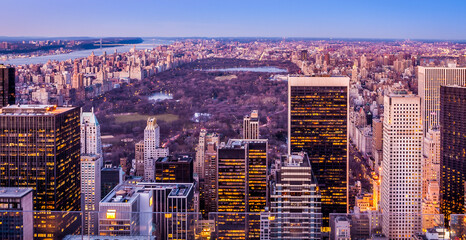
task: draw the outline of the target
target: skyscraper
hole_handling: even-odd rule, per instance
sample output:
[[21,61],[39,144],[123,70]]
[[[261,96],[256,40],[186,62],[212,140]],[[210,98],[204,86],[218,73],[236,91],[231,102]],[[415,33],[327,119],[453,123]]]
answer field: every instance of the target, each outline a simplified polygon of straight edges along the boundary
[[10,104],[11,105],[15,104],[15,68],[11,67],[8,67],[0,64],[0,91],[1,103],[0,107],[6,106]]
[[440,105],[440,85],[462,85],[466,84],[466,68],[446,67],[422,67],[421,65],[418,69],[418,93],[422,101],[421,109],[423,121],[424,132],[427,133],[428,129],[439,127]]
[[[260,217],[259,212],[263,211],[268,204],[267,169],[268,161],[267,157],[268,141],[263,139],[251,140],[230,139],[224,147],[218,149],[217,184],[217,201],[219,228],[217,232],[219,238],[235,239],[258,238],[260,233]],[[252,212],[257,212],[257,215],[245,215]]]
[[384,128],[382,173],[381,176],[381,209],[383,216],[383,221],[382,228],[384,235],[391,239],[404,239],[409,238],[417,232],[421,230],[421,196],[422,192],[421,187],[421,168],[423,135],[420,110],[421,102],[420,97],[409,94],[405,91],[401,90],[396,90],[384,98]]
[[100,125],[94,113],[94,108],[92,108],[90,112],[82,112],[81,115],[81,154],[86,155],[99,155],[99,164],[102,168],[103,164],[103,159],[101,139]]
[[283,156],[281,160],[280,169],[277,170],[277,175],[275,184],[271,193],[270,202],[269,233],[270,239],[321,239],[321,229],[322,221],[320,201],[320,194],[317,186],[317,182],[313,174],[309,160],[306,153],[302,152],[287,156]]
[[259,117],[258,110],[253,110],[250,115],[245,116],[243,119],[243,139],[259,139]]
[[296,77],[290,76],[288,80],[288,136],[289,142],[288,153],[303,151],[307,153],[322,196],[323,230],[329,231],[329,213],[346,213],[348,209],[348,136],[347,128],[348,118],[348,95],[349,77]]
[[85,219],[83,229],[84,234],[96,235],[98,232],[98,222],[97,215],[94,213],[88,213],[100,210],[99,209],[99,203],[101,199],[101,170],[100,161],[101,157],[98,155],[81,155],[81,189],[83,200],[83,209],[85,213],[84,217]]
[[160,157],[166,157],[168,154],[168,148],[160,148],[160,128],[156,122],[155,118],[152,117],[147,119],[147,125],[144,131],[144,180],[149,181],[154,181],[154,171],[155,161]]
[[[80,109],[69,107],[64,108],[46,105],[13,105],[1,108],[0,115],[0,185],[4,187],[31,187],[34,191],[34,210],[45,211],[81,211],[80,170]],[[35,223],[34,236],[39,239],[59,239],[77,229],[75,225],[82,221],[72,214],[55,214],[54,218],[45,212],[41,214],[37,214],[34,219]]]
[[466,123],[465,119],[466,113],[466,87],[454,86],[442,86],[440,90],[440,128],[441,134],[440,173],[440,192],[441,202],[440,200],[441,213],[445,215],[445,222],[448,223],[451,214],[460,214],[464,213],[465,205],[466,164]]

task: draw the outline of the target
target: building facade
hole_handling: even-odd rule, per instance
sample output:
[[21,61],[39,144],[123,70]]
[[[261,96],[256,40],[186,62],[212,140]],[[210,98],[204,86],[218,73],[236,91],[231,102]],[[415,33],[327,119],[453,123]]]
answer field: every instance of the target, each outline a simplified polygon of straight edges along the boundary
[[316,178],[314,177],[310,163],[306,153],[302,152],[288,156],[283,156],[281,160],[280,168],[277,172],[276,180],[271,193],[269,220],[269,238],[260,238],[263,239],[321,239],[322,216],[320,202],[320,195]]
[[33,190],[30,188],[2,187],[0,190],[0,238],[7,240],[14,240],[18,239],[23,240],[33,239]]
[[86,214],[86,213],[98,211],[99,209],[99,203],[101,199],[101,172],[100,159],[101,159],[99,155],[81,155],[81,189],[83,201],[83,205],[82,207],[85,213],[84,217],[85,219],[84,223],[83,230],[85,234],[96,235],[98,232],[97,225],[98,227],[98,219],[94,213]]
[[193,159],[188,155],[179,154],[175,156],[169,155],[171,156],[162,157],[158,158],[155,162],[155,172],[154,174],[155,178],[155,182],[162,183],[193,183]]
[[[268,160],[267,155],[268,141],[263,139],[251,140],[230,139],[226,145],[218,149],[217,182],[217,209],[218,215],[216,215],[218,223],[217,238],[237,239],[254,238],[259,238],[260,234],[260,212],[266,209],[268,197],[267,172]],[[258,214],[250,214],[256,212]]]
[[155,169],[155,161],[159,158],[168,156],[169,152],[168,148],[164,148],[160,147],[160,128],[156,122],[156,119],[151,117],[147,121],[147,125],[144,131],[144,180],[147,181],[154,181],[155,179],[154,173]]
[[9,105],[14,105],[15,103],[15,68],[11,67],[8,67],[0,64],[0,91],[1,103],[0,107],[3,107]]
[[288,80],[288,132],[289,146],[288,153],[303,151],[307,153],[321,193],[324,232],[329,230],[329,213],[346,213],[348,209],[348,115],[348,95],[349,77],[294,77],[290,76]]
[[418,66],[418,93],[422,100],[422,105],[421,107],[423,123],[423,129],[425,133],[432,128],[438,128],[439,124],[440,110],[440,85],[462,85],[466,84],[466,68],[448,67],[426,67]]
[[243,119],[243,139],[259,139],[259,115],[258,110],[253,110],[250,115],[245,116]]
[[[81,211],[80,148],[80,108],[66,107],[58,107],[47,105],[15,105],[7,107],[2,107],[0,114],[0,186],[5,187],[31,187],[34,191],[34,210],[43,211]],[[81,221],[73,214],[58,214],[53,218],[49,218],[45,212],[34,217],[34,238],[39,239],[59,239],[68,233],[74,232]]]
[[441,213],[445,215],[446,224],[450,219],[450,214],[464,214],[465,205],[466,163],[466,122],[464,118],[466,115],[466,87],[462,86],[442,86],[440,90],[441,103],[440,120],[441,142],[440,167],[440,201]]
[[99,156],[100,166],[103,167],[103,162],[102,145],[101,140],[100,125],[94,113],[94,108],[92,108],[91,112],[82,112],[81,115],[81,154],[85,155],[89,155],[91,154]]
[[422,193],[421,186],[422,182],[421,178],[422,168],[421,170],[423,134],[421,119],[421,100],[418,96],[407,94],[407,92],[402,90],[396,91],[384,97],[384,124],[383,155],[381,182],[381,209],[383,216],[383,221],[382,228],[384,235],[391,239],[406,239],[411,237],[417,232],[421,230],[421,205]]

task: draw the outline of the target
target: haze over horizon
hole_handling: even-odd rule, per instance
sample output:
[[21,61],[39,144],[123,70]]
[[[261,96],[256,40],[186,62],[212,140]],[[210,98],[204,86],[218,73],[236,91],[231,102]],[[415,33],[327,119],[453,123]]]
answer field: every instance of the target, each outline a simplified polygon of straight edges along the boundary
[[185,0],[165,2],[144,0],[133,2],[117,0],[108,5],[109,2],[85,0],[77,2],[64,2],[56,0],[37,1],[31,0],[5,0],[2,5],[1,21],[8,23],[3,26],[1,35],[14,37],[22,36],[73,37],[78,36],[101,37],[270,37],[386,39],[466,40],[466,20],[463,16],[463,12],[466,7],[466,2],[455,0],[438,2],[434,1],[392,1],[388,4],[384,2],[362,1],[340,1],[334,0],[322,2],[312,1],[269,1],[261,0],[248,2],[243,0],[233,1],[211,1],[193,2]]

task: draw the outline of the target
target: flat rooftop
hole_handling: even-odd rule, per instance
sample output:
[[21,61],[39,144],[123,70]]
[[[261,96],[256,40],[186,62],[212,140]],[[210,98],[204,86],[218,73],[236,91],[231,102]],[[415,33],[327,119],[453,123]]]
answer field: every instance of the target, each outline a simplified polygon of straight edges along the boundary
[[0,190],[0,198],[20,198],[24,196],[33,191],[32,188],[27,188],[9,187],[1,187]]
[[168,163],[185,162],[189,162],[193,161],[193,158],[188,154],[180,154],[173,156],[174,155],[170,155],[165,157],[159,157],[156,161],[156,162],[161,163]]
[[130,203],[134,201],[138,195],[139,194],[135,194],[140,188],[138,189],[135,185],[121,184],[117,186],[106,196],[106,197],[101,200],[101,203]]
[[0,114],[3,115],[46,115],[59,114],[70,110],[74,108],[75,107],[58,107],[54,105],[21,105],[17,104],[19,105],[9,105],[0,109]]
[[244,145],[247,143],[265,143],[269,140],[265,139],[229,139],[227,143],[224,148],[224,149],[228,149],[228,148],[232,149],[244,148]]
[[169,197],[185,197],[189,195],[192,190],[193,192],[193,183],[161,183],[145,182],[141,182],[137,184],[147,190],[157,190],[164,189],[171,190],[169,194]]

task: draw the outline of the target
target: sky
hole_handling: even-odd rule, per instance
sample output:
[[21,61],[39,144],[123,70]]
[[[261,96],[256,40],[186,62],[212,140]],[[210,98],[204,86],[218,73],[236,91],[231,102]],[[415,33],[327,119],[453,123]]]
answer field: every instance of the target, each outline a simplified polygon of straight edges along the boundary
[[0,5],[0,23],[0,36],[26,36],[59,37],[84,36],[97,37],[273,37],[349,38],[437,39],[448,40],[466,40],[466,0],[460,0],[340,0],[284,0],[280,1],[274,0],[142,0],[1,0]]

